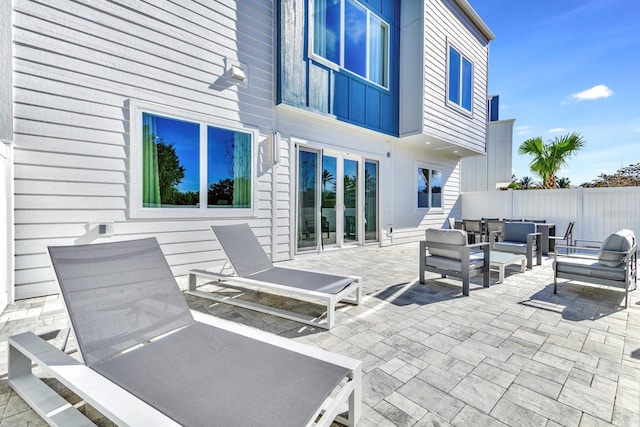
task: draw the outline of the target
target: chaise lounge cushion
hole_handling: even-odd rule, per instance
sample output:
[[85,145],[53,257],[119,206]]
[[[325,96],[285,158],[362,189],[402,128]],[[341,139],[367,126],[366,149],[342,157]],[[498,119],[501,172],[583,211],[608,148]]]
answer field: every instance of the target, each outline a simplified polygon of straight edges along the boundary
[[440,248],[435,248],[429,247],[429,242],[446,244],[450,245],[465,246],[467,243],[467,233],[463,230],[453,229],[455,230],[447,229],[426,229],[426,240],[428,249],[430,255],[461,260],[461,252],[453,250],[449,250]]
[[[510,242],[504,241],[502,242],[495,242],[493,245],[493,249],[499,251],[520,254],[527,254],[527,243]],[[535,244],[534,249],[535,251]]]
[[617,254],[604,251],[611,251],[626,252],[634,245],[635,237],[633,231],[627,229],[623,229],[610,235],[603,241],[598,258],[600,263],[605,266],[612,267],[616,267],[621,264],[624,259],[624,254]]

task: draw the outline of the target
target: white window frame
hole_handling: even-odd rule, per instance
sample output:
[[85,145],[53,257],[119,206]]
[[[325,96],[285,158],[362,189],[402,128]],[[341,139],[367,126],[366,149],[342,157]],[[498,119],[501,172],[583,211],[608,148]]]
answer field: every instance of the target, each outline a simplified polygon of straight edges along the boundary
[[[422,162],[416,162],[414,166],[414,185],[416,186],[414,189],[414,207],[417,212],[422,212],[426,211],[431,212],[444,212],[444,191],[445,185],[444,176],[444,168],[440,165],[431,164]],[[418,168],[429,170],[429,177],[434,170],[440,172],[442,181],[441,192],[441,206],[437,207],[432,206],[432,191],[431,182],[429,182],[428,190],[428,207],[418,207],[418,179],[421,178],[418,172]]]
[[[340,7],[341,11],[340,22],[340,65],[315,53],[314,48],[315,25],[314,20],[315,0],[310,0],[308,14],[308,47],[309,57],[331,69],[338,71],[342,71],[365,80],[369,83],[389,92],[390,82],[391,42],[391,25],[383,18],[371,10],[366,6],[357,0],[350,0],[356,3],[367,11],[367,41],[366,64],[365,64],[367,76],[363,76],[352,71],[346,68],[344,64],[345,48],[344,37],[345,39],[345,2],[348,0],[340,0]],[[386,78],[386,85],[382,85],[369,79],[370,67],[370,59],[371,55],[370,50],[369,40],[371,16],[377,17],[386,28],[386,44],[387,48],[386,57],[386,68],[385,72]]]
[[[259,132],[256,128],[243,126],[210,117],[206,115],[190,112],[175,108],[136,100],[130,100],[130,130],[129,137],[130,159],[129,166],[130,178],[129,189],[130,217],[134,219],[173,218],[221,218],[256,217],[258,213],[257,208],[256,161]],[[188,208],[155,208],[143,207],[142,196],[143,162],[142,151],[142,119],[143,113],[155,115],[199,124],[200,128],[200,167],[200,203],[198,207]],[[217,208],[207,207],[206,199],[207,179],[207,126],[252,134],[251,157],[251,208]]]
[[[475,63],[456,46],[448,41],[446,47],[446,78],[445,82],[446,88],[446,104],[451,107],[467,115],[473,115],[474,97]],[[450,77],[451,61],[450,50],[453,49],[460,55],[459,85],[458,90],[460,102],[459,104],[450,100],[450,92],[451,88],[449,82],[450,82],[449,75]],[[471,104],[470,109],[465,108],[462,104],[463,74],[463,60],[467,60],[471,65],[471,79],[470,83],[471,99]]]

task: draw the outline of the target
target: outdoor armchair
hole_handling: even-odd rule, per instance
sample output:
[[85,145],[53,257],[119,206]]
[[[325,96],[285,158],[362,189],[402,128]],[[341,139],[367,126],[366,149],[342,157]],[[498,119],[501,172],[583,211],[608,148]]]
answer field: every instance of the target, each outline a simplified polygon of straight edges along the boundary
[[504,226],[504,221],[488,219],[485,223],[486,233],[486,241],[489,242],[491,238],[495,240],[493,241],[498,241],[502,240],[503,236]]
[[575,223],[576,222],[572,221],[568,224],[568,226],[563,236],[549,236],[549,239],[555,241],[557,246],[557,242],[565,242],[564,245],[567,246],[573,246],[573,236],[572,231],[575,224]]
[[480,242],[482,242],[483,229],[482,220],[469,220],[463,219],[463,228],[467,233],[469,243],[472,244],[476,243],[476,237],[478,237]]
[[632,230],[623,229],[608,236],[601,244],[599,248],[568,246],[560,246],[566,249],[566,254],[561,254],[556,250],[553,263],[554,275],[554,294],[557,293],[558,278],[589,283],[622,289],[625,293],[624,307],[628,309],[628,292],[637,288],[637,241]]
[[443,277],[450,276],[461,278],[463,283],[463,295],[469,296],[469,288],[470,276],[483,275],[483,287],[489,287],[490,259],[489,246],[488,242],[473,244],[468,244],[467,233],[463,230],[433,229],[427,229],[425,233],[425,240],[420,241],[419,264],[419,277],[420,283],[425,284],[425,275],[426,271],[437,273]]
[[491,239],[491,251],[498,251],[526,255],[527,263],[527,268],[531,269],[533,265],[533,257],[535,254],[537,266],[541,264],[541,233],[537,232],[535,223],[515,222],[504,222],[503,241],[496,242]]

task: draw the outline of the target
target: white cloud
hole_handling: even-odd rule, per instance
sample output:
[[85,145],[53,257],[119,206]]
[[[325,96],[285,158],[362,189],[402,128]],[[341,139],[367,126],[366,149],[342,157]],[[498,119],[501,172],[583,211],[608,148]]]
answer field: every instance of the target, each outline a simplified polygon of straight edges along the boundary
[[606,98],[613,95],[613,91],[605,85],[597,85],[593,87],[570,95],[570,97],[576,100],[581,101],[586,100],[590,100],[602,98]]
[[635,129],[636,132],[640,132],[640,128],[636,128],[638,129]]
[[531,132],[531,128],[528,126],[517,126],[515,129],[515,134],[518,135],[522,136],[523,135],[529,135]]
[[553,128],[548,131],[550,133],[558,133],[563,132],[566,130],[563,128]]

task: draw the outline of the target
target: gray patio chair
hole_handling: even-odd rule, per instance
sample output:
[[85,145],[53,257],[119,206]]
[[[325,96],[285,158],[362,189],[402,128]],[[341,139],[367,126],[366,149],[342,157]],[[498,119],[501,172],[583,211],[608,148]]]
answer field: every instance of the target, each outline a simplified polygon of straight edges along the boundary
[[572,221],[568,224],[568,226],[563,236],[549,236],[549,240],[554,240],[556,245],[560,242],[564,242],[564,246],[573,246],[573,236],[572,231],[575,224],[575,223],[576,222]]
[[[231,274],[206,270],[190,270],[189,275],[189,294],[278,316],[319,327],[330,329],[335,325],[335,312],[337,303],[341,301],[358,305],[362,299],[362,284],[359,277],[338,275],[291,268],[274,266],[248,225],[244,223],[235,225],[217,225],[211,227],[235,273]],[[313,300],[320,302],[326,307],[326,322],[317,316],[311,316],[289,311],[252,301],[248,301],[211,291],[197,290],[197,277],[216,280],[229,288],[256,289],[292,298],[299,298],[304,301]]]
[[470,277],[483,274],[483,287],[489,287],[490,264],[489,243],[468,244],[467,233],[463,230],[433,229],[427,229],[425,233],[425,240],[420,241],[419,264],[419,277],[420,283],[425,284],[425,275],[426,271],[438,273],[443,277],[452,276],[461,278],[463,282],[463,295],[469,296],[469,287]]
[[498,251],[526,255],[528,269],[532,268],[533,264],[532,259],[535,254],[537,266],[541,264],[541,233],[537,232],[535,223],[517,222],[504,222],[503,241],[497,242],[491,241],[491,251]]
[[476,243],[476,236],[480,242],[482,242],[483,231],[482,220],[467,220],[463,219],[463,228],[467,233],[468,237],[468,241],[471,245]]
[[320,415],[322,425],[328,426],[348,403],[348,426],[356,423],[360,413],[361,362],[198,312],[191,313],[155,238],[91,245],[48,248],[75,334],[82,363],[59,350],[29,331],[9,338],[8,384],[51,425],[94,425],[32,372],[32,361],[38,365],[116,424],[133,426],[276,425],[302,426],[312,422]]
[[625,309],[629,307],[628,295],[629,291],[636,289],[637,285],[637,244],[635,236],[632,230],[623,229],[608,236],[601,244],[599,248],[586,247],[564,246],[567,250],[567,254],[560,254],[557,249],[554,255],[554,294],[557,293],[558,277],[570,280],[623,289],[625,293],[624,304]]
[[498,241],[502,240],[502,236],[504,228],[504,221],[487,219],[485,223],[486,235],[486,240],[487,242],[491,240]]

